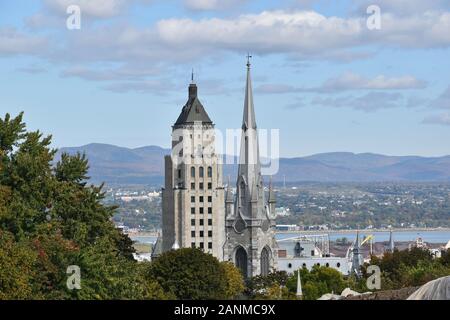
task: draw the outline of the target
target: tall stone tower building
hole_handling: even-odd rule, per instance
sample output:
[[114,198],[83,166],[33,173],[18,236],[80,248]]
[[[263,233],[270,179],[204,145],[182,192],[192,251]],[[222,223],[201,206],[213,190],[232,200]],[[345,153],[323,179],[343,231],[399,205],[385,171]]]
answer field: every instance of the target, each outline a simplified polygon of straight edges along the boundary
[[180,115],[173,127],[172,136],[172,155],[165,157],[165,186],[162,193],[163,204],[162,223],[162,251],[187,247],[197,247],[223,261],[223,247],[225,240],[224,191],[222,175],[222,167],[215,152],[214,143],[215,138],[214,125],[198,98],[196,84],[192,83],[189,87],[189,98]]
[[246,277],[250,277],[258,275],[267,275],[272,269],[276,268],[277,248],[275,237],[275,197],[270,184],[268,199],[266,203],[259,154],[259,145],[254,107],[250,69],[250,60],[247,64],[247,78],[242,129],[239,165],[235,197],[234,198],[229,185],[226,194],[226,232],[227,238],[224,248],[224,255],[226,260],[233,261]]

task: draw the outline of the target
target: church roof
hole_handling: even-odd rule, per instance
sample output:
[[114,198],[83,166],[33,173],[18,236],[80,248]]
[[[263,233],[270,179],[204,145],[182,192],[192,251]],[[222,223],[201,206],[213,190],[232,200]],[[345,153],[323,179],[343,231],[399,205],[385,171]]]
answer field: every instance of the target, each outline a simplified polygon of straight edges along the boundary
[[175,124],[175,126],[183,125],[188,124],[193,124],[197,122],[204,124],[212,124],[212,122],[200,101],[197,95],[197,88],[196,84],[190,84],[189,89],[189,98]]

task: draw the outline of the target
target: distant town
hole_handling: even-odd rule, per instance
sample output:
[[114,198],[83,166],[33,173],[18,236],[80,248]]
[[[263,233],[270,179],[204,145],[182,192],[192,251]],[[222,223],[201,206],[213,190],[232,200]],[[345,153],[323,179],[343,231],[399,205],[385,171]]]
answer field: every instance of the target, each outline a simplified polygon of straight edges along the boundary
[[[395,228],[400,229],[450,228],[448,216],[450,208],[450,184],[446,183],[300,183],[296,184],[291,183],[285,186],[281,184],[276,186],[275,190],[277,198],[277,231],[312,231],[321,230],[325,231],[340,230],[370,229],[370,230]],[[118,206],[118,212],[114,217],[114,222],[119,226],[132,233],[139,232],[152,232],[157,233],[161,227],[161,190],[155,187],[129,186],[107,188],[105,203]]]

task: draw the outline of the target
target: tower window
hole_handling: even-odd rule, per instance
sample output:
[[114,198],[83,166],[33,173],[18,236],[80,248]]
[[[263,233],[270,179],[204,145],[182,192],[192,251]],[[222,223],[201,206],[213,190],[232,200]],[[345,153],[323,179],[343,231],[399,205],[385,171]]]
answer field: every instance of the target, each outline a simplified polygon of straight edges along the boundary
[[212,219],[208,219],[208,225],[211,226],[212,226]]
[[200,221],[200,226],[203,226],[204,225],[204,221],[202,218]]
[[204,202],[204,198],[205,197],[201,196],[200,195],[199,200],[202,204]]
[[191,167],[191,177],[195,178],[195,167]]
[[191,203],[195,203],[195,196],[191,196]]
[[212,249],[212,242],[209,242],[208,245],[208,249]]
[[194,238],[195,238],[195,231],[191,231],[191,237]]
[[195,214],[195,207],[192,207],[191,210],[191,214]]
[[208,207],[208,214],[212,214],[212,208],[210,207]]
[[191,183],[191,189],[194,190],[195,190],[195,183]]
[[204,189],[204,183],[199,183],[199,189],[202,190]]
[[205,168],[201,167],[199,169],[199,177],[203,178],[204,176],[204,169]]
[[212,235],[212,231],[208,231],[208,237],[210,237],[211,239]]
[[204,248],[204,244],[202,241],[200,244],[200,248],[203,249]]
[[211,204],[212,200],[212,196],[208,196],[208,202],[210,202]]
[[204,236],[204,231],[200,231],[200,237],[203,238]]
[[191,226],[195,226],[196,224],[196,223],[195,219],[191,219]]
[[182,169],[178,169],[178,179],[181,179],[181,174],[182,176],[181,170]]
[[195,248],[196,246],[195,242],[192,242],[191,244],[191,248]]
[[212,176],[212,167],[208,167],[208,177],[211,178]]
[[199,208],[199,213],[202,214],[204,213],[204,208],[202,207]]
[[208,183],[208,189],[211,190],[212,188],[212,183]]

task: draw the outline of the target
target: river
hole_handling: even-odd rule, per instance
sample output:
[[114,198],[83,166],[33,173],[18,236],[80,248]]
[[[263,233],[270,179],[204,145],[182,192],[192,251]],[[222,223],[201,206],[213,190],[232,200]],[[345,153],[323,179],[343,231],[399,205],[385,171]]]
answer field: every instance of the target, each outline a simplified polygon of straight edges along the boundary
[[[410,241],[414,241],[420,237],[426,242],[433,243],[447,243],[450,239],[450,230],[430,230],[422,231],[398,230],[393,233],[394,241],[399,241],[403,242]],[[367,230],[362,230],[360,233],[361,238],[368,235],[374,235],[374,242],[381,242],[389,240],[389,232],[385,231],[379,231],[371,232]],[[356,231],[346,231],[341,233],[338,231],[334,231],[329,233],[330,240],[333,241],[339,238],[347,238],[350,242],[356,238]],[[156,237],[152,236],[144,236],[134,235],[130,237],[135,242],[148,244],[156,242]],[[277,233],[276,238],[279,239],[284,239],[305,234],[310,236],[312,232],[304,233],[300,232],[284,233]],[[325,234],[328,232],[321,231],[314,234]]]

